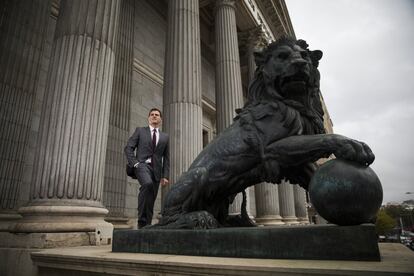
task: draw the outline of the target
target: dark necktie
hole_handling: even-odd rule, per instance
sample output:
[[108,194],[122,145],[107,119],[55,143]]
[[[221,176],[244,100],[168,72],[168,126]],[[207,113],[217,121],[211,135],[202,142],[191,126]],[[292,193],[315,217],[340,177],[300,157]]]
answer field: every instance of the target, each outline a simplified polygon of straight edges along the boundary
[[154,158],[153,158],[155,150],[156,144],[156,129],[153,129],[152,144],[152,148],[153,152],[151,158],[151,166],[154,166]]

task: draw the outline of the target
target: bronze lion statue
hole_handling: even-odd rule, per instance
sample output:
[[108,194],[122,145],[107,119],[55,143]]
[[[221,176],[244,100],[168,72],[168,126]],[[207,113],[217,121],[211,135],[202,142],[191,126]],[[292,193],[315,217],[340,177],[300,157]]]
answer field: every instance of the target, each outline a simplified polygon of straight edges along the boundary
[[255,54],[257,68],[254,79],[249,87],[248,100],[242,109],[236,110],[237,114],[232,124],[204,148],[189,168],[170,189],[165,198],[160,222],[150,227],[159,228],[187,228],[196,229],[232,226],[249,226],[254,225],[247,216],[245,209],[245,193],[242,208],[242,214],[238,217],[228,216],[229,205],[237,193],[243,192],[247,187],[263,182],[279,183],[284,178],[300,185],[306,189],[315,169],[314,161],[333,154],[337,157],[367,165],[371,164],[375,158],[370,148],[364,143],[336,134],[325,134],[323,123],[323,111],[320,99],[318,63],[322,56],[322,51],[310,51],[305,41],[283,38],[271,44],[261,52]]

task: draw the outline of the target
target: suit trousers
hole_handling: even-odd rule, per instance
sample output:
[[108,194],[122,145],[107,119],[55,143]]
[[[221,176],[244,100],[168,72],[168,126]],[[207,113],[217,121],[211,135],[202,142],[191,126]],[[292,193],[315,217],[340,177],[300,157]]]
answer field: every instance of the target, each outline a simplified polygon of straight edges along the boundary
[[141,228],[147,225],[151,225],[153,214],[154,205],[157,195],[160,183],[160,181],[155,179],[154,171],[150,164],[144,163],[140,163],[135,171],[136,173],[137,179],[140,185],[138,199],[138,227]]

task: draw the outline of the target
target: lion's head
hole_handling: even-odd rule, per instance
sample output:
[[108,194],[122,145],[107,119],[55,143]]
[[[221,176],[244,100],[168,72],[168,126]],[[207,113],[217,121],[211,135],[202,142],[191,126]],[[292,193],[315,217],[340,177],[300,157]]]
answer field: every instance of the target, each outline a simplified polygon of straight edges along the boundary
[[250,85],[247,104],[262,101],[280,101],[298,110],[303,118],[304,134],[309,134],[324,133],[323,120],[323,112],[320,100],[319,79],[318,63],[322,56],[322,52],[318,50],[314,51],[309,51],[307,43],[303,40],[296,40],[284,37],[271,44],[262,51],[255,53],[255,59],[257,67],[254,79]]

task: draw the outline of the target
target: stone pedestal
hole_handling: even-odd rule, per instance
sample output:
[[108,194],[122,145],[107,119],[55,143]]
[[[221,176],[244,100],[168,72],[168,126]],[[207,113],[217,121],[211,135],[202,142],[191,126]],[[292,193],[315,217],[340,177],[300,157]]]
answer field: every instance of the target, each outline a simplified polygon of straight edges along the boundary
[[46,94],[40,123],[39,146],[36,158],[29,205],[18,210],[23,217],[11,231],[16,232],[93,232],[98,231],[103,234],[103,239],[109,240],[113,226],[103,220],[108,211],[102,204],[103,184],[110,104],[115,59],[114,48],[120,2],[116,0],[73,0],[60,2],[60,10],[52,48],[52,56],[48,74]]
[[207,230],[163,229],[121,230],[114,232],[112,248],[112,252],[128,252],[158,254],[165,254],[199,256],[269,259],[341,260],[380,261],[375,224],[354,226],[336,226],[332,225],[326,226],[296,226],[237,228],[223,228]]
[[[170,150],[170,185],[174,185],[182,173],[188,169],[192,162],[202,149],[202,114],[201,91],[201,66],[199,12],[199,0],[172,0],[168,2],[168,13],[166,57],[163,99],[163,110],[164,108],[163,127],[164,131],[168,133],[170,138],[169,142]],[[167,191],[167,186],[162,189],[163,196]]]

